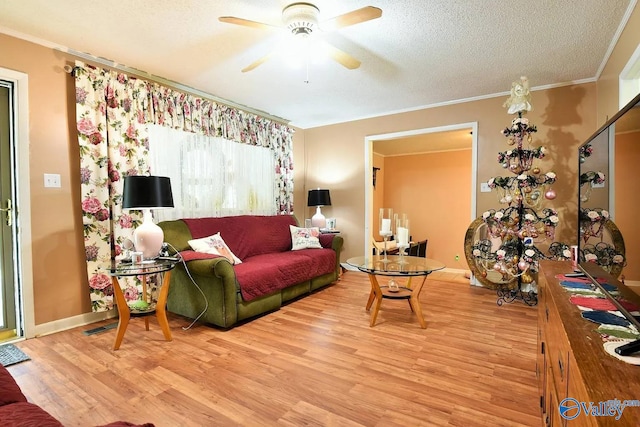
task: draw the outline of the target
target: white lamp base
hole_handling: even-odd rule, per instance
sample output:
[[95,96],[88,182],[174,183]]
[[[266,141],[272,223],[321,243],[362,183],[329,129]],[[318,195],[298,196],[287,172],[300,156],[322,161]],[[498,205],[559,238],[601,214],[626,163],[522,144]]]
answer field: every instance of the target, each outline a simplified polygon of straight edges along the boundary
[[155,258],[158,256],[163,244],[164,238],[163,230],[153,222],[150,209],[144,209],[143,214],[143,223],[134,230],[134,245],[137,252],[142,252],[144,259],[150,259]]
[[311,223],[313,227],[326,228],[326,220],[325,216],[321,213],[321,207],[317,205],[317,209],[316,212],[311,219]]

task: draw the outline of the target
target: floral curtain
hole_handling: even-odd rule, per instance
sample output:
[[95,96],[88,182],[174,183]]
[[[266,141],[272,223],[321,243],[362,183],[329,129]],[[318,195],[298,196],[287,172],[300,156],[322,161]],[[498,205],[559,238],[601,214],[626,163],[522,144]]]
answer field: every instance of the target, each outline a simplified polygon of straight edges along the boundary
[[[81,162],[81,190],[85,248],[93,311],[105,311],[113,308],[113,293],[110,277],[98,267],[118,255],[125,240],[131,237],[133,230],[142,220],[136,212],[122,212],[121,207],[122,184],[124,176],[149,174],[148,157],[148,124],[157,124],[200,134],[221,137],[242,143],[267,147],[273,152],[276,172],[276,201],[281,214],[293,213],[293,185],[292,142],[293,130],[286,125],[208,100],[187,94],[115,71],[107,70],[77,62],[74,71],[76,86],[76,116]],[[139,282],[132,280],[123,285],[127,300],[136,300],[141,291]]]
[[[146,160],[148,156],[148,141],[144,113],[148,106],[147,88],[143,81],[105,70],[87,67],[75,69],[76,85],[76,112],[81,161],[81,189],[85,247],[93,311],[103,311],[113,308],[113,292],[110,276],[101,270],[100,266],[119,254],[124,240],[131,237],[135,226],[139,224],[141,219],[135,211],[124,213],[121,209],[121,196],[124,176],[148,174],[149,170]],[[140,284],[133,280],[123,281],[124,293],[132,300],[138,299]]]

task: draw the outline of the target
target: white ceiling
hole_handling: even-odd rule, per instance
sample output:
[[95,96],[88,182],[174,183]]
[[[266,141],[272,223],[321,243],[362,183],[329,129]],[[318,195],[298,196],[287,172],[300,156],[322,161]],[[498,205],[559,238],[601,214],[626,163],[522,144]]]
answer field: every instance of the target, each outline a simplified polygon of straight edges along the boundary
[[277,57],[245,74],[240,70],[270,52],[287,34],[285,30],[251,28],[218,22],[219,16],[233,16],[281,26],[281,10],[293,0],[55,0],[2,0],[0,4],[0,32],[100,57],[290,121],[292,125],[307,128],[502,93],[510,89],[511,82],[523,75],[528,76],[533,88],[596,79],[636,0],[519,0],[316,0],[312,2],[320,9],[320,21],[369,5],[383,9],[381,18],[321,34],[322,38],[361,61],[359,69],[349,70],[332,61],[309,65],[308,74],[305,69],[294,69]]

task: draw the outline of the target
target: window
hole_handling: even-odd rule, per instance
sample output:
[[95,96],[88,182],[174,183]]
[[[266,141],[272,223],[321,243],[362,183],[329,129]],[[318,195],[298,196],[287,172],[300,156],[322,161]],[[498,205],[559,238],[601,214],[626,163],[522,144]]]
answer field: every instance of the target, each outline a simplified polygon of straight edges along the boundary
[[231,141],[223,138],[204,136],[156,125],[149,125],[149,136],[150,169],[153,175],[167,176],[171,178],[175,209],[155,210],[156,219],[160,221],[170,219],[251,214],[256,215],[272,215],[278,212],[275,197],[275,162],[273,153],[267,148]]

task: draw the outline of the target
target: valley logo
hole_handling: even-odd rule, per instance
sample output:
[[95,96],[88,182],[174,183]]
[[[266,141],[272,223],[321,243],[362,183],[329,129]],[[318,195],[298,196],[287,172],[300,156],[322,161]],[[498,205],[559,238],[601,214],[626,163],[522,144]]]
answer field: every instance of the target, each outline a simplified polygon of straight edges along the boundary
[[616,421],[621,418],[624,410],[628,407],[640,407],[640,400],[628,400],[622,401],[615,399],[597,403],[591,402],[581,402],[574,398],[565,398],[560,402],[559,409],[561,417],[567,420],[572,420],[583,414],[586,416],[603,417],[615,417]]

